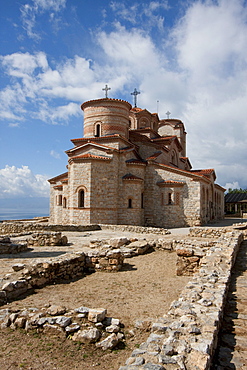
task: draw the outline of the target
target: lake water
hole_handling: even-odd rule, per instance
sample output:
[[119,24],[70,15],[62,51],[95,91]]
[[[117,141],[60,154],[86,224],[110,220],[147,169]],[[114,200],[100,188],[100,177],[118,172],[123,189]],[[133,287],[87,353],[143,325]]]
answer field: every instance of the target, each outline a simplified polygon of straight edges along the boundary
[[46,209],[21,209],[16,209],[0,208],[0,221],[5,220],[10,220],[27,219],[31,219],[35,217],[42,217],[47,216],[49,215],[49,211]]

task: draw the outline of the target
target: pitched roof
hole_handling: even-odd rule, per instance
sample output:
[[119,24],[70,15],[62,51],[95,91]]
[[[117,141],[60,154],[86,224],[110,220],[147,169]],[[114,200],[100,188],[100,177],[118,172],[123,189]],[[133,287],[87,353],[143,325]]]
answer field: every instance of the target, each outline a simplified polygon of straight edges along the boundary
[[191,177],[195,180],[203,180],[207,182],[210,182],[210,179],[207,177],[200,174],[194,173],[190,170],[186,170],[175,167],[169,165],[156,162],[153,162],[153,164],[160,167],[172,172],[179,173],[183,174],[182,175]]
[[83,143],[82,145],[76,146],[73,148],[66,151],[64,152],[69,155],[76,151],[77,151],[88,146],[94,146],[101,149],[106,150],[116,150],[116,149],[109,146],[103,145],[99,143],[95,143],[94,141],[90,141],[90,142]]
[[66,178],[68,178],[68,172],[61,174],[53,178],[46,180],[51,183],[55,183],[59,181],[61,181]]
[[90,154],[89,153],[87,154],[81,155],[70,157],[69,162],[71,161],[88,160],[94,159],[101,160],[111,160],[112,158],[110,157],[98,155]]
[[113,139],[119,139],[127,143],[128,145],[131,144],[128,139],[127,139],[123,136],[119,134],[111,134],[113,135],[109,135],[97,137],[91,137],[87,138],[83,137],[81,138],[71,139],[71,141],[74,145],[78,146],[78,145],[88,142],[88,143],[93,142],[99,142],[110,141]]
[[145,159],[147,160],[154,160],[161,154],[163,153],[161,151],[157,151],[159,152],[156,152],[149,157]]
[[210,175],[213,175],[215,181],[216,177],[216,175],[214,169],[200,169],[198,170],[191,170],[191,172],[196,173],[200,175],[207,176],[205,177],[210,177]]
[[247,193],[227,193],[225,196],[225,203],[235,203],[240,202],[246,200],[247,200]]

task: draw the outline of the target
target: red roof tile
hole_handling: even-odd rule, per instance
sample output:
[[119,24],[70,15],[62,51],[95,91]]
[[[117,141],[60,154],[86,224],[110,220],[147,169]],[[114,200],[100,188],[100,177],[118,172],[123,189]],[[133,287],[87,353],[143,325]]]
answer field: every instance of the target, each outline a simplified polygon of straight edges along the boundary
[[87,154],[82,155],[71,157],[70,156],[70,160],[85,159],[92,159],[107,160],[111,160],[111,157],[102,156],[90,154],[89,153]]
[[63,188],[63,186],[61,185],[57,185],[53,187],[55,190],[62,190]]
[[157,182],[157,185],[160,186],[170,186],[177,187],[184,186],[185,184],[185,182],[180,181],[168,180],[165,180]]
[[161,153],[162,155],[162,153],[160,150],[159,152],[155,152],[154,154],[147,158],[145,159],[148,160],[153,160],[157,158]]
[[147,162],[141,159],[133,158],[125,161],[127,162],[125,163],[130,164],[138,164],[145,165],[146,163]]
[[126,103],[129,107],[131,110],[132,106],[128,101],[119,99],[105,98],[100,98],[102,99],[98,99],[86,101],[81,105],[81,108],[82,110],[88,105],[101,102],[102,104],[105,100],[105,102],[113,102]]
[[55,182],[60,181],[64,178],[67,178],[68,176],[68,172],[61,174],[53,178],[46,180],[51,183],[57,183]]

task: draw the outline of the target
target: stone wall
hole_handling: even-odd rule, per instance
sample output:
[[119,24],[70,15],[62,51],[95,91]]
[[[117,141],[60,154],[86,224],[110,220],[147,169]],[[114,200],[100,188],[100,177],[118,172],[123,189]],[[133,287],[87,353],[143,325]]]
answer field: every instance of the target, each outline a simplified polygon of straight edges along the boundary
[[16,265],[12,265],[15,271],[19,270],[18,278],[16,280],[16,274],[8,274],[7,278],[2,280],[0,284],[0,306],[10,301],[29,291],[30,294],[33,288],[44,286],[60,280],[71,280],[82,276],[88,272],[97,271],[115,272],[120,270],[123,264],[124,258],[123,254],[118,250],[94,251],[88,254],[82,253],[66,254],[48,261],[40,262],[30,265],[23,265],[16,269]]
[[219,329],[221,324],[229,282],[231,275],[231,269],[234,263],[240,245],[243,239],[243,233],[237,231],[230,233],[224,233],[221,239],[214,246],[208,246],[205,256],[201,260],[201,266],[198,271],[184,289],[179,298],[171,304],[170,309],[167,314],[160,318],[152,324],[152,331],[147,340],[141,344],[139,348],[134,350],[124,366],[121,366],[119,370],[142,370],[146,369],[159,370],[165,370],[167,365],[175,369],[188,370],[210,370],[211,363],[217,344]]
[[27,245],[26,243],[22,243],[16,244],[12,243],[9,237],[0,237],[0,254],[13,254],[22,252],[26,250],[27,250]]
[[165,235],[170,234],[170,231],[166,229],[162,228],[154,227],[148,227],[129,225],[113,225],[101,224],[99,225],[102,230],[107,230],[118,231],[125,232],[123,231],[139,233],[144,234],[158,234]]
[[4,222],[0,223],[0,235],[6,235],[13,236],[14,234],[23,235],[41,231],[76,231],[80,232],[89,231],[100,230],[100,226],[98,225],[50,225],[42,223],[30,222],[23,222],[17,221],[19,222]]
[[27,332],[34,330],[39,333],[49,334],[61,338],[65,338],[86,344],[95,344],[95,346],[105,350],[114,348],[119,342],[124,340],[124,333],[121,331],[123,326],[118,318],[106,317],[107,310],[103,308],[98,308],[94,309],[83,306],[68,310],[66,307],[46,304],[42,309],[32,308],[22,310],[0,309],[0,328],[10,327],[12,330],[23,329]]
[[178,276],[184,275],[185,276],[192,276],[196,272],[197,272],[200,267],[202,258],[206,255],[207,251],[217,243],[215,240],[210,242],[206,241],[188,240],[177,240],[173,242],[173,247],[176,251],[177,255],[177,261],[176,265],[177,271],[176,271]]
[[27,245],[28,247],[45,246],[53,246],[66,245],[68,241],[67,237],[66,236],[62,236],[61,232],[42,232],[38,233],[34,233],[31,237],[27,239]]

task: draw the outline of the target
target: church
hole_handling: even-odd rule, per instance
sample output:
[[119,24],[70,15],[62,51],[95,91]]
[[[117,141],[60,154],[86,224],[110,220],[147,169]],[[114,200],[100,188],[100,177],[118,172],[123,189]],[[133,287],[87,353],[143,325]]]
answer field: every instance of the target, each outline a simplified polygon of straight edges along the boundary
[[157,113],[152,113],[145,109],[137,108],[135,99],[134,107],[128,102],[124,100],[108,98],[106,89],[106,98],[87,101],[80,106],[84,113],[84,137],[72,139],[73,147],[65,152],[68,157],[67,171],[49,180],[50,186],[50,224],[73,224],[77,225],[98,224],[111,224],[134,225],[170,228],[202,225],[210,221],[224,218],[224,193],[225,189],[215,183],[216,177],[214,169],[201,169],[193,170],[186,152],[186,132],[183,122],[178,119],[160,119]]

